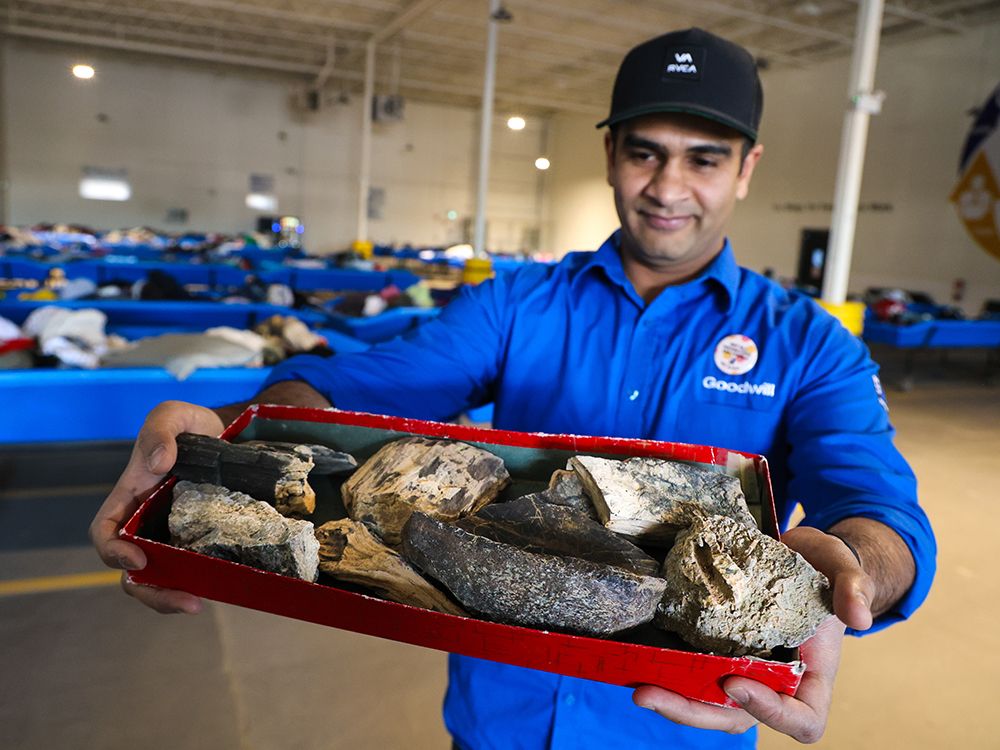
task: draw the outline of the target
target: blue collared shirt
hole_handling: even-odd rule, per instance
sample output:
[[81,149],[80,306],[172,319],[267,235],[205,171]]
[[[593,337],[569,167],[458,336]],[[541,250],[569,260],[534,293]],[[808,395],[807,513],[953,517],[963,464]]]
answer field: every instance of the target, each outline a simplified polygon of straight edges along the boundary
[[[292,358],[274,369],[266,384],[292,379],[304,379],[340,408],[447,421],[470,407],[495,402],[494,425],[504,429],[656,439],[719,446],[768,456],[779,519],[785,525],[797,503],[805,510],[804,524],[824,529],[846,517],[863,516],[882,521],[898,532],[912,551],[918,572],[912,588],[894,610],[878,618],[873,630],[909,616],[926,597],[934,573],[936,549],[931,527],[916,500],[916,478],[897,450],[876,368],[863,344],[809,298],[793,293],[736,264],[729,242],[696,280],[666,288],[647,305],[624,275],[617,232],[595,252],[571,253],[556,265],[531,265],[463,291],[437,318],[403,338],[357,354]],[[753,733],[737,737],[674,726],[650,712],[632,706],[626,689],[452,656],[445,719],[460,744],[473,748],[661,748],[754,746]]]

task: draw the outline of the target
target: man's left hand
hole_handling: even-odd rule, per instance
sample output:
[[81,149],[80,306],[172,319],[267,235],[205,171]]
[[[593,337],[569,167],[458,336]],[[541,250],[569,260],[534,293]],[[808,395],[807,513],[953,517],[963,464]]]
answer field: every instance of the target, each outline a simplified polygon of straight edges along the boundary
[[729,677],[721,684],[727,695],[741,706],[737,709],[720,707],[691,700],[670,691],[652,686],[643,686],[633,693],[634,702],[680,724],[741,734],[759,722],[804,743],[817,742],[825,730],[846,624],[861,631],[871,626],[872,618],[870,603],[874,596],[874,584],[845,544],[838,538],[809,527],[797,527],[783,535],[782,540],[827,576],[833,588],[834,615],[821,625],[814,636],[800,646],[800,657],[807,667],[795,697],[780,694],[760,683],[745,677]]

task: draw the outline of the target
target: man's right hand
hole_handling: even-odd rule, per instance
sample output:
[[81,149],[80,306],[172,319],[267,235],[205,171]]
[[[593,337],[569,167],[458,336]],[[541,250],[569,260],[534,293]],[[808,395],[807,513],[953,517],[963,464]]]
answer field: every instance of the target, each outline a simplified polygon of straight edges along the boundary
[[[218,436],[225,426],[219,416],[210,409],[179,401],[167,401],[159,405],[149,413],[137,437],[129,463],[90,525],[90,537],[104,563],[110,567],[138,571],[146,566],[146,556],[140,547],[118,538],[120,529],[137,508],[141,497],[150,491],[173,467],[177,456],[176,436],[183,432]],[[126,592],[148,606],[162,613],[199,613],[202,607],[201,599],[190,594],[131,583],[123,573],[122,586]]]

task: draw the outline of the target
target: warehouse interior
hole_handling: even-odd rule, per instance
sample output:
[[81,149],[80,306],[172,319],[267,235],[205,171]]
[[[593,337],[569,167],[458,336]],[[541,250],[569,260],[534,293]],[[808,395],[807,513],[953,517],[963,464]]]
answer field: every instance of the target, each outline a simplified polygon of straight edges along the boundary
[[[555,262],[572,250],[595,250],[618,225],[597,122],[606,115],[617,66],[628,49],[659,32],[699,25],[752,51],[763,83],[762,160],[729,235],[741,266],[801,286],[808,233],[831,228],[860,13],[871,0],[716,0],[694,4],[670,0],[364,0],[0,0],[0,228],[19,228],[0,244],[1,318],[33,293],[31,305],[57,298],[68,274],[53,275],[54,257],[81,261],[64,245],[46,257],[40,248],[54,237],[144,228],[169,242],[195,235],[213,254],[234,241],[260,258],[279,251],[300,262],[285,286],[329,300],[326,287],[296,286],[311,271],[382,274],[364,294],[420,280],[441,297],[468,282],[460,262],[489,254],[499,275],[509,265]],[[14,748],[330,748],[447,748],[450,740],[441,718],[447,656],[437,651],[216,602],[198,616],[160,616],[125,596],[88,541],[87,526],[129,459],[134,435],[148,407],[170,397],[214,406],[253,395],[263,370],[227,375],[200,370],[182,382],[164,369],[83,370],[62,364],[49,371],[0,367],[0,479],[0,746]],[[850,297],[878,317],[880,300],[910,304],[886,335],[864,334],[884,382],[897,445],[917,474],[920,498],[938,537],[938,574],[927,602],[907,623],[846,643],[827,730],[817,747],[993,748],[987,680],[1000,666],[992,633],[999,591],[988,559],[996,538],[989,519],[1000,436],[1000,345],[992,339],[934,343],[929,305],[947,321],[1000,327],[1000,253],[964,222],[960,194],[970,143],[1000,144],[996,116],[988,133],[982,115],[1000,106],[1000,2],[985,0],[895,0],[882,9],[875,87],[879,106],[870,119],[847,284]],[[353,321],[301,317],[337,351],[359,351],[383,338],[357,339]],[[84,198],[82,183],[93,176],[127,186],[127,200]],[[486,128],[483,107],[490,27],[496,37],[495,84]],[[796,746],[792,739],[762,728],[758,745],[765,750]],[[109,252],[121,268],[138,265],[122,243]],[[1000,189],[993,183],[993,236],[1000,232]],[[239,252],[198,265],[232,267]],[[372,101],[366,88],[366,58],[374,64]],[[463,415],[464,421],[488,424],[488,413]],[[205,329],[193,311],[184,331]],[[75,65],[90,66],[91,79],[71,74]],[[408,330],[429,315],[426,310],[403,324]]]

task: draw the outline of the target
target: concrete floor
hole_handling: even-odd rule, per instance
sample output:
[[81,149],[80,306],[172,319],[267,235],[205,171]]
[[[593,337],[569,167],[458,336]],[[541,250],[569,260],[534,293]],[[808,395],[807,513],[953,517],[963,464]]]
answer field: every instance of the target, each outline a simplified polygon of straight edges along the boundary
[[[3,593],[4,582],[101,571],[100,563],[84,541],[86,524],[126,456],[122,446],[101,446],[95,454],[79,453],[88,463],[90,484],[69,495],[25,487],[16,467],[39,464],[39,453],[0,463],[0,625],[0,748],[206,749],[445,749],[449,742],[438,714],[445,681],[444,654],[213,603],[198,617],[161,616],[144,609],[111,584],[13,595]],[[936,527],[940,547],[938,580],[929,600],[911,621],[874,636],[847,641],[828,731],[819,748],[1000,748],[1000,736],[992,724],[992,679],[1000,670],[1000,649],[996,621],[1000,613],[1000,581],[995,574],[997,475],[1000,463],[1000,388],[984,384],[976,359],[967,368],[959,362],[924,364],[912,392],[889,392],[899,444],[919,475],[922,500]],[[764,729],[759,746],[765,750],[797,746],[794,742]]]

